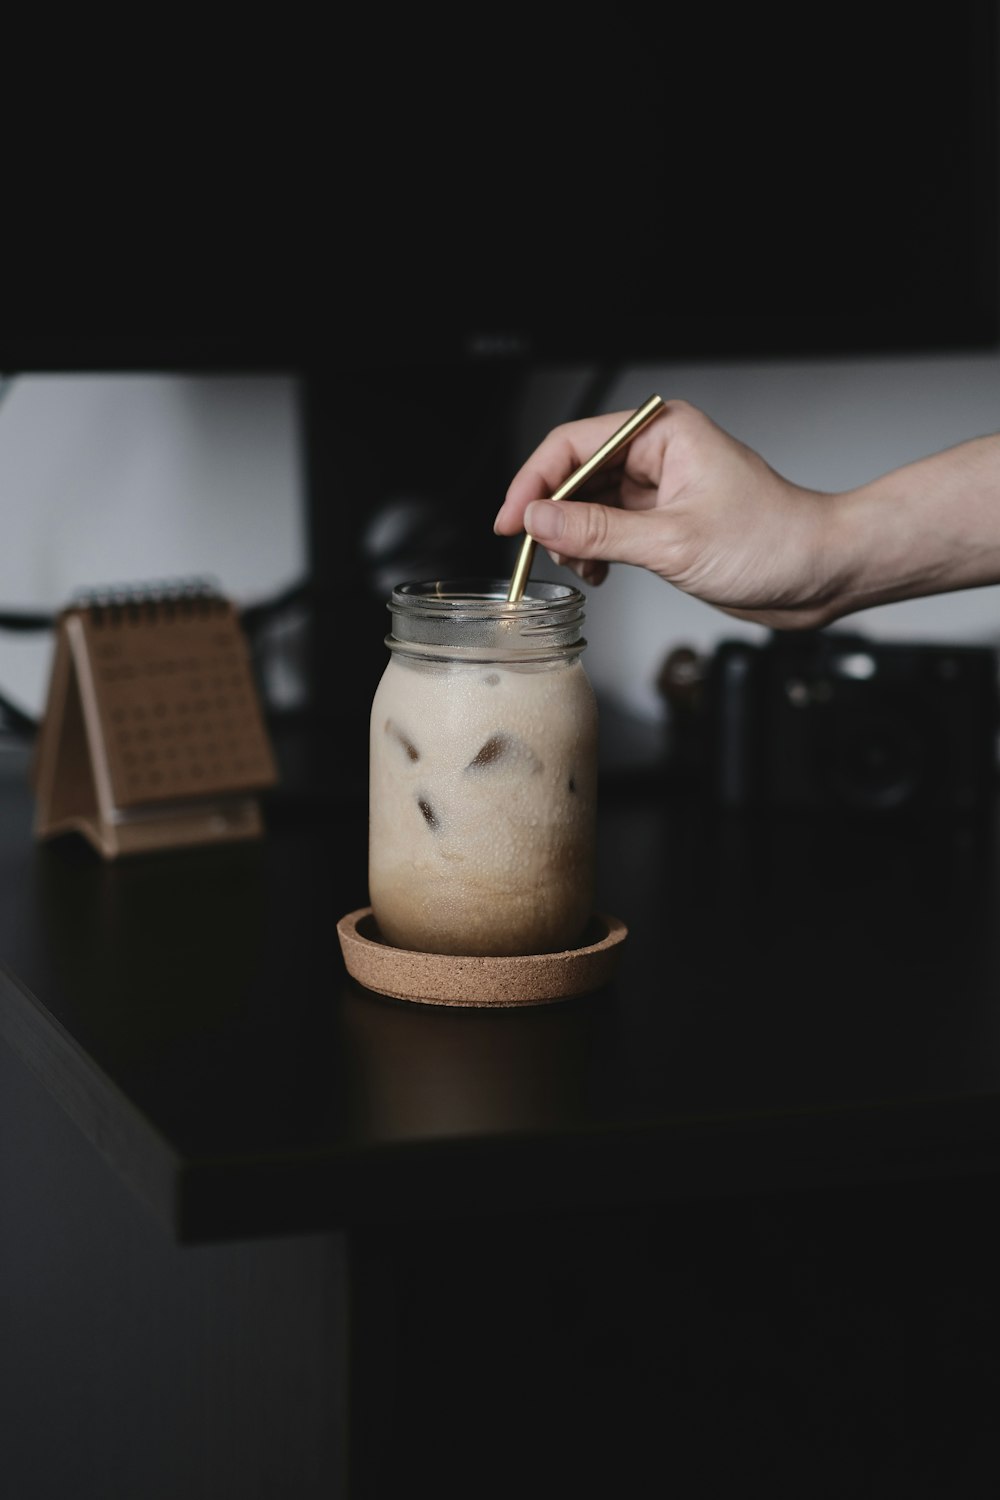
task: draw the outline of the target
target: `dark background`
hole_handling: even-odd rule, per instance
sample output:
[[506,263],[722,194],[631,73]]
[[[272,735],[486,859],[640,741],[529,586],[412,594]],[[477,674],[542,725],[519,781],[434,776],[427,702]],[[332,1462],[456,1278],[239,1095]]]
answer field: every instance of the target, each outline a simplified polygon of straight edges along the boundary
[[[349,376],[362,369],[401,379],[434,365],[489,366],[523,361],[624,364],[694,358],[983,347],[997,338],[997,7],[979,3],[954,5],[931,26],[899,13],[893,26],[874,26],[869,8],[842,6],[806,28],[758,14],[655,15],[620,31],[609,16],[592,34],[556,37],[551,51],[512,27],[477,43],[456,37],[448,52],[419,20],[393,22],[376,55],[377,22],[334,55],[310,65],[301,47],[298,73],[283,73],[283,49],[216,80],[189,69],[170,118],[157,119],[153,82],[143,110],[138,79],[128,89],[129,116],[92,102],[24,214],[17,215],[20,160],[13,175],[2,368],[278,367]],[[100,151],[132,119],[134,152]]]
[[[398,17],[386,28],[352,18],[332,52],[305,36],[267,48],[236,46],[223,82],[205,58],[179,75],[168,112],[158,112],[159,86],[131,79],[117,111],[95,99],[32,181],[22,212],[13,189],[0,371],[85,370],[293,371],[302,381],[308,517],[308,673],[318,761],[363,795],[365,773],[336,732],[345,715],[364,714],[384,658],[386,578],[507,573],[511,548],[491,535],[492,514],[519,459],[513,428],[528,376],[540,369],[585,371],[574,400],[579,415],[597,411],[620,371],[644,362],[994,350],[1000,331],[997,7],[955,5],[931,27],[901,14],[892,26],[874,26],[869,8],[841,7],[805,28],[759,15],[648,16],[625,28],[611,15],[548,46],[507,19],[489,18],[481,37]],[[371,519],[392,512],[397,522],[373,540]]]

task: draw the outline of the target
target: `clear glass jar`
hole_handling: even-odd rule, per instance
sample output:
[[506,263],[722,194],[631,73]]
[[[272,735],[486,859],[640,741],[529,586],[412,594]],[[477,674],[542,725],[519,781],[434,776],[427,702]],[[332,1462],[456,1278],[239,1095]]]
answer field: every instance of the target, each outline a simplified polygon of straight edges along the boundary
[[513,955],[560,951],[578,945],[594,906],[598,707],[581,659],[584,596],[564,584],[531,581],[521,601],[507,603],[507,583],[493,579],[404,583],[391,594],[390,658],[374,696],[370,726],[369,897],[382,939],[401,949],[461,955]]

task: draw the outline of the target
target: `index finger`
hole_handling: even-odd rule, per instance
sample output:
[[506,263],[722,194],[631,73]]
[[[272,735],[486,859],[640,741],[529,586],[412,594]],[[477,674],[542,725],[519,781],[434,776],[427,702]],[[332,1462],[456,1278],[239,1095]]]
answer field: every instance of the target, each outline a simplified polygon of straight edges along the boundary
[[[557,491],[567,478],[589,460],[612,436],[629,416],[629,412],[617,412],[565,423],[552,429],[512,478],[494,524],[495,533],[512,536],[522,529],[525,509],[535,499],[548,498]],[[603,482],[607,484],[608,470],[603,470]]]

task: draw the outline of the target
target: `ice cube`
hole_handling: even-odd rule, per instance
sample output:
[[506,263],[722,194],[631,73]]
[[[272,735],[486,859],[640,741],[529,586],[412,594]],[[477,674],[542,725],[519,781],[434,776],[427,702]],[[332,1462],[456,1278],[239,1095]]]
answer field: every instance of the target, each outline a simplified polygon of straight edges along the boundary
[[431,803],[424,797],[418,797],[417,802],[419,809],[427,824],[433,830],[437,830],[440,826],[440,820]]
[[409,738],[395,723],[392,719],[387,719],[384,727],[385,733],[398,742],[411,762],[417,762],[420,758],[420,753]]
[[532,749],[518,736],[498,730],[485,741],[465,768],[466,772],[477,773],[495,769],[512,769],[517,765],[535,774],[542,769],[542,764]]

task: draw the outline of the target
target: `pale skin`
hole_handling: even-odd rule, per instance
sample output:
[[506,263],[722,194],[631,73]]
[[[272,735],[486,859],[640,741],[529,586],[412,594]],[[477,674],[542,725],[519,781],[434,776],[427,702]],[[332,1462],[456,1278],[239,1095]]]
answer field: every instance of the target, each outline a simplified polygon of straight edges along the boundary
[[612,562],[647,568],[668,583],[730,615],[777,629],[816,628],[878,604],[1000,583],[1000,433],[976,437],[841,492],[820,492],[786,480],[752,449],[727,433],[702,411],[683,400],[669,400],[664,411],[632,440],[626,450],[571,499],[556,503],[546,499],[622,425],[631,413],[623,411],[562,424],[552,429],[513,477],[493,528],[500,535],[514,537],[524,531],[590,586],[602,583]]

